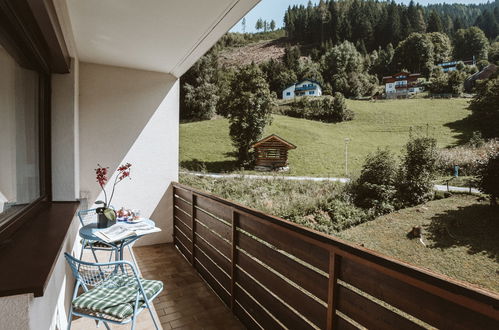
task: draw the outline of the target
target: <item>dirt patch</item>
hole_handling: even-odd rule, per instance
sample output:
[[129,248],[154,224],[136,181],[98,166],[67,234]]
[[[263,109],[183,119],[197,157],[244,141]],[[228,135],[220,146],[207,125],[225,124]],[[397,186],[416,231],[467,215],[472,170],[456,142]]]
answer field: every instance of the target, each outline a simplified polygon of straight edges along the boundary
[[262,41],[237,48],[227,49],[221,52],[219,58],[220,64],[230,67],[238,67],[250,64],[253,62],[257,64],[267,61],[271,59],[280,60],[284,54],[285,46],[286,42],[284,37],[280,39],[274,40]]

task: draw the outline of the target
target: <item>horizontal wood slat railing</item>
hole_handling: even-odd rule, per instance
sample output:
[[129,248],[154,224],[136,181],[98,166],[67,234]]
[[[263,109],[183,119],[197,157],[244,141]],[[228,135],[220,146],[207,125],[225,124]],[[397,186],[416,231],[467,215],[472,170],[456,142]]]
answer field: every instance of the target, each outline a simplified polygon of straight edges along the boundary
[[332,237],[180,184],[173,183],[174,244],[217,294],[232,310],[245,326],[251,329],[355,329],[363,327],[377,329],[417,329],[433,327],[445,329],[499,329],[499,296],[497,295],[390,258]]

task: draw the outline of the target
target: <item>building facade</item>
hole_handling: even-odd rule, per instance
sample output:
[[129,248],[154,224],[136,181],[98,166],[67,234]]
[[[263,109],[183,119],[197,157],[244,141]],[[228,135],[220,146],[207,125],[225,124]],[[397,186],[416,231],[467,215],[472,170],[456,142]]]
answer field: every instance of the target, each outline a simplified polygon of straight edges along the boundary
[[321,85],[317,82],[312,80],[305,80],[298,83],[292,85],[283,90],[282,95],[282,99],[286,100],[291,99],[295,97],[306,96],[322,96],[322,89]]
[[387,76],[383,77],[383,82],[385,85],[385,94],[387,99],[402,98],[406,98],[411,95],[419,93],[423,91],[423,87],[421,85],[419,81],[421,74],[418,73],[400,72],[391,76]]

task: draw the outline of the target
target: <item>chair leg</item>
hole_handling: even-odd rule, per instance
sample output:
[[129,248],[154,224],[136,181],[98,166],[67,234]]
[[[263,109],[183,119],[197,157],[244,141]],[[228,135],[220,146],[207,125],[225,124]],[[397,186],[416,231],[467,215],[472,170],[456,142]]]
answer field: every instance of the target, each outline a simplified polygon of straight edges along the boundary
[[95,261],[98,263],[99,262],[97,258],[96,254],[92,246],[90,246],[90,248],[94,257]]
[[159,330],[159,327],[157,323],[156,324],[156,320],[153,313],[149,302],[146,302],[146,304],[152,319],[156,330]]
[[86,243],[85,242],[84,240],[81,247],[80,256],[79,260],[84,260],[82,259],[83,257],[84,247]]
[[72,303],[69,311],[68,321],[67,330],[70,330],[71,328],[72,319],[73,315],[72,314],[73,312]]
[[136,318],[137,314],[136,316],[135,312],[132,318],[131,330],[135,330],[136,322]]
[[137,262],[130,244],[129,246],[128,244],[128,248],[130,253],[132,257],[133,263],[135,266],[136,267],[138,268]]

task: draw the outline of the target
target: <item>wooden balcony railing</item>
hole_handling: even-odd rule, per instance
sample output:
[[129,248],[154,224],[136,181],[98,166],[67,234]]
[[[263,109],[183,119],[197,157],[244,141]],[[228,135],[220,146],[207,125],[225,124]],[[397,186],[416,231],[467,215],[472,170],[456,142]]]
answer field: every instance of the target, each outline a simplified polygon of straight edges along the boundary
[[175,183],[173,187],[174,201],[174,242],[179,250],[247,328],[280,329],[354,329],[360,327],[383,329],[412,329],[433,327],[447,329],[499,329],[499,296],[401,262],[343,241],[183,185]]

